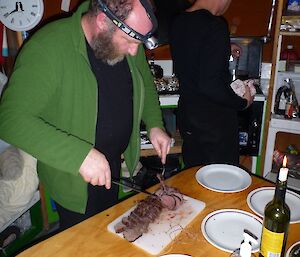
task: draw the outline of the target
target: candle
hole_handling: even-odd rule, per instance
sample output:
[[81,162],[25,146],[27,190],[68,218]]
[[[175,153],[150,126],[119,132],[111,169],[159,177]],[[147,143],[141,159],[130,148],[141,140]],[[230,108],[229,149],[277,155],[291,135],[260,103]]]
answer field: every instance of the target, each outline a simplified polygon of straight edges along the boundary
[[288,173],[287,162],[287,157],[285,156],[284,155],[283,164],[282,168],[280,168],[279,175],[279,180],[283,182],[287,180]]

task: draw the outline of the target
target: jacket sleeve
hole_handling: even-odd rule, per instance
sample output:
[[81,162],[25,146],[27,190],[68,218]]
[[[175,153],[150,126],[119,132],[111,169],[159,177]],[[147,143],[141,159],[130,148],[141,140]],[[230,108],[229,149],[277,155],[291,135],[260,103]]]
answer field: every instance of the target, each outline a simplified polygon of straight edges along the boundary
[[149,67],[144,51],[143,46],[139,46],[138,61],[139,69],[142,75],[145,93],[144,91],[144,106],[142,115],[142,119],[145,124],[148,131],[154,127],[158,127],[164,129],[161,110],[159,101],[158,96],[154,82],[154,79]]
[[49,102],[54,97],[59,86],[58,74],[48,59],[49,53],[42,47],[34,42],[27,45],[25,44],[17,59],[13,73],[10,78],[9,83],[2,97],[0,104],[0,137],[5,141],[21,149],[35,157],[41,162],[54,168],[74,174],[78,174],[79,167],[92,146],[91,144],[58,127],[53,123],[45,119],[44,113],[51,109]]

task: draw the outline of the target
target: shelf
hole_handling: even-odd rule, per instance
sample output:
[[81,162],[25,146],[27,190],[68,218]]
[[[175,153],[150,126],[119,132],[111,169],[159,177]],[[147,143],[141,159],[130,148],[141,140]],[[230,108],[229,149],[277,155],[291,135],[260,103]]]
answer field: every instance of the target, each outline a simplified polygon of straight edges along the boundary
[[277,72],[285,76],[290,77],[295,77],[293,76],[299,77],[300,76],[300,72],[288,71],[279,71]]
[[254,96],[254,100],[253,101],[259,102],[260,101],[264,102],[266,100],[266,96],[263,94],[257,94]]
[[270,123],[270,127],[275,128],[276,128],[279,130],[281,129],[286,131],[290,131],[293,133],[300,133],[300,118],[295,118],[288,120],[290,119],[285,119],[282,115],[272,114],[271,117]]
[[[160,106],[163,108],[176,108],[178,104],[179,95],[177,94],[173,94],[175,95],[161,95],[159,96]],[[266,100],[266,96],[263,94],[256,94],[254,98],[254,101],[264,101]]]
[[159,96],[160,106],[163,108],[176,108],[178,103],[179,96],[178,94],[174,94],[172,95],[161,95]]
[[289,28],[285,25],[290,25],[298,28],[298,23],[300,16],[290,16],[284,15],[286,1],[282,0],[278,0],[277,6],[274,38],[273,47],[272,66],[269,90],[266,109],[266,113],[264,125],[264,134],[265,136],[262,143],[264,149],[262,151],[261,166],[262,168],[261,172],[264,177],[272,175],[273,174],[269,174],[272,169],[272,162],[275,144],[277,139],[277,134],[280,133],[279,135],[294,134],[298,137],[300,134],[300,118],[286,119],[281,115],[277,115],[272,113],[275,104],[277,92],[278,90],[283,84],[284,79],[288,77],[293,80],[297,97],[300,93],[300,73],[291,71],[281,71],[284,63],[280,59],[281,49],[285,43],[285,37],[300,37],[300,30],[294,31],[283,30]]
[[[288,187],[288,188],[293,189],[299,191],[300,191],[300,181],[299,179],[291,178],[293,177],[288,177],[287,183]],[[277,173],[270,172],[264,177],[267,179],[273,182],[276,182],[277,177]]]
[[281,31],[280,30],[280,35],[285,36],[300,36],[300,32],[299,31],[297,32]]

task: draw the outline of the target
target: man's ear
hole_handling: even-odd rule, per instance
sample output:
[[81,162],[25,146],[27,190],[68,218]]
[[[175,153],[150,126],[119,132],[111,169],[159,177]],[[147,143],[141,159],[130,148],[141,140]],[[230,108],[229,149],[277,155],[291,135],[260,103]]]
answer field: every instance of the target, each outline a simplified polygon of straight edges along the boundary
[[99,31],[103,31],[107,30],[106,18],[107,18],[105,14],[102,12],[101,12],[97,15],[96,20],[96,24]]

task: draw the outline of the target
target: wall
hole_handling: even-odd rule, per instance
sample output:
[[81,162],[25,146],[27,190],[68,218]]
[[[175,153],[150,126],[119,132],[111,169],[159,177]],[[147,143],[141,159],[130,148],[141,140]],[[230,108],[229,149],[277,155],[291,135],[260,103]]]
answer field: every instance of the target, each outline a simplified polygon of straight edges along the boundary
[[[225,16],[228,21],[231,32],[233,36],[266,36],[268,29],[268,25],[272,4],[272,0],[233,0],[229,8],[225,14]],[[65,15],[67,14],[60,10],[61,0],[44,0],[45,11],[44,16],[40,25],[41,26],[51,20],[56,18],[60,15]],[[168,45],[164,45],[153,51],[156,59],[171,59]],[[271,62],[272,58],[273,39],[263,47],[263,62]],[[70,9],[73,10],[84,0],[71,0],[71,4]],[[293,44],[300,54],[300,50],[296,47],[300,48],[300,38],[297,38],[296,41],[284,43],[284,45],[291,43]],[[273,35],[274,27],[273,25],[272,32],[272,37]],[[146,55],[150,56],[149,51]],[[276,11],[273,16],[276,17]]]
[[[49,21],[47,20],[51,19],[59,14],[63,14],[65,12],[61,11],[61,1],[63,0],[44,0],[44,7],[45,7],[43,19],[44,22]],[[70,0],[71,2],[70,6],[70,10],[74,10],[78,5],[80,3],[84,1],[82,0]]]
[[[272,4],[272,0],[232,0],[231,4],[225,15],[228,21],[229,25],[232,35],[237,36],[263,36],[267,34],[268,23]],[[60,9],[61,0],[44,0],[45,11],[42,23],[43,24],[63,13]],[[158,49],[154,51],[156,59],[170,59],[170,54],[168,46],[163,46]],[[272,41],[264,45],[263,54],[263,62],[271,62],[272,56],[272,48],[273,46]],[[83,0],[71,0],[71,10],[74,10],[79,3],[83,2]]]
[[[232,0],[231,4],[224,16],[225,16],[229,24],[230,31],[233,36],[258,36],[258,37],[267,35],[269,19],[271,11],[272,4],[272,0]],[[153,51],[156,59],[170,59],[170,54],[168,45],[164,45]],[[272,58],[273,38],[271,41],[263,46],[263,62],[271,62]],[[274,25],[272,28],[272,37],[274,33]],[[147,53],[148,57],[150,54],[148,51]],[[273,18],[276,14],[275,12]]]
[[[225,16],[229,24],[229,27],[232,35],[237,36],[266,36],[268,31],[268,27],[269,21],[272,5],[272,0],[233,0],[229,8],[225,14]],[[263,62],[271,62],[272,58],[273,38],[269,43],[265,44],[263,48]],[[272,30],[272,36],[274,36],[274,24]],[[273,24],[276,22],[273,18]],[[274,17],[276,17],[274,13]]]

